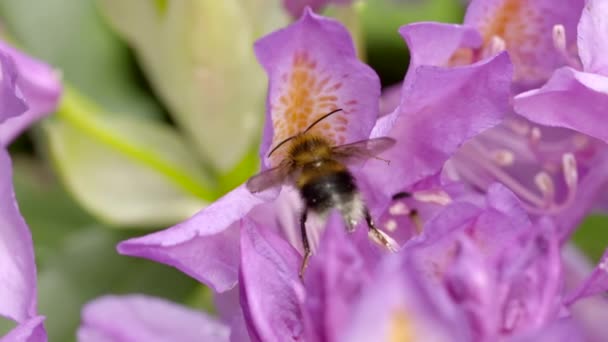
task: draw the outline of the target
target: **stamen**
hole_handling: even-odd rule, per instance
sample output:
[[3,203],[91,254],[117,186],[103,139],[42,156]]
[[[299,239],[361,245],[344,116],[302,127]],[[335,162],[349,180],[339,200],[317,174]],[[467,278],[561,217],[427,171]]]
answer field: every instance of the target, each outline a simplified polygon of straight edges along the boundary
[[544,197],[547,201],[547,205],[553,202],[555,195],[555,188],[554,183],[549,174],[543,171],[536,174],[534,181],[539,190],[543,193]]
[[576,159],[572,153],[567,153],[562,156],[562,165],[564,174],[564,178],[566,183],[570,189],[576,188],[578,180],[578,175]]
[[390,214],[395,216],[402,215],[408,215],[410,212],[410,210],[406,204],[402,202],[397,202],[389,208],[389,212]]
[[489,52],[490,56],[493,56],[501,52],[506,50],[506,44],[504,39],[500,37],[495,35],[496,36],[492,36],[489,47]]
[[542,133],[538,127],[533,127],[530,133],[530,142],[533,144],[537,144],[540,140],[542,137]]
[[565,54],[566,54],[566,35],[565,28],[563,25],[559,24],[553,26],[552,34],[553,42],[554,45],[557,50]]
[[497,150],[493,152],[493,159],[497,165],[502,166],[509,166],[513,164],[515,159],[515,157],[514,153],[508,150],[502,149],[501,150]]
[[511,120],[507,120],[506,123],[511,130],[517,134],[518,134],[522,136],[526,136],[529,134],[530,130],[530,125],[526,122],[522,120],[513,119]]
[[384,226],[386,230],[390,232],[394,232],[397,229],[398,225],[396,221],[397,220],[392,219],[388,219],[390,220],[387,220]]
[[426,190],[424,191],[420,191],[414,192],[413,197],[417,200],[422,202],[439,204],[440,205],[446,205],[452,202],[451,198],[445,191],[441,190]]
[[552,34],[553,44],[555,48],[562,56],[566,64],[576,69],[581,69],[580,62],[575,58],[572,55],[568,50],[567,42],[567,38],[566,31],[564,25],[559,24],[553,26]]
[[586,136],[582,134],[576,133],[572,138],[573,145],[574,145],[577,150],[582,150],[586,148],[589,145],[590,141],[589,137]]

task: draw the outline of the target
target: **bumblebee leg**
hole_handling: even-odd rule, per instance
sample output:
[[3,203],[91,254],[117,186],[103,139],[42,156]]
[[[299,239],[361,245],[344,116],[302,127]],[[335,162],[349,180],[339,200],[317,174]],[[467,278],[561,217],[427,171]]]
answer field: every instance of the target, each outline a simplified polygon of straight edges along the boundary
[[303,259],[299,273],[300,278],[303,280],[304,272],[308,264],[309,259],[311,255],[311,251],[307,234],[306,226],[307,214],[308,209],[306,207],[301,215],[300,222],[301,234],[304,251],[304,255]]
[[[413,224],[417,234],[421,233],[423,229],[423,225],[420,218],[418,211],[416,209],[412,209],[408,215]],[[403,191],[396,193],[392,196],[392,200],[396,201],[396,200],[413,197],[411,196],[413,195],[408,192]]]
[[396,252],[396,250],[392,243],[388,240],[387,236],[376,227],[373,221],[368,209],[365,207],[364,212],[366,222],[369,228],[369,231],[372,235],[375,240],[381,244],[391,252]]

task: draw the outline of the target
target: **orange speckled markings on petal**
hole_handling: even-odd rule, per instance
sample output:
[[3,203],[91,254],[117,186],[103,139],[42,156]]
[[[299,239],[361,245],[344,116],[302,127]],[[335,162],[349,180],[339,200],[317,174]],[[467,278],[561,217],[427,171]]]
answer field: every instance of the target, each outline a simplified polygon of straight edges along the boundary
[[542,71],[534,67],[534,61],[530,61],[538,58],[534,52],[545,47],[539,46],[544,43],[540,38],[541,34],[551,34],[544,29],[543,17],[538,8],[533,7],[535,1],[511,0],[505,0],[502,4],[484,18],[479,27],[484,43],[484,47],[488,47],[491,43],[494,36],[499,37],[505,41],[505,45],[516,68],[515,73],[515,79],[536,79],[545,77]]
[[[357,100],[340,98],[338,91],[342,88],[344,79],[348,75],[331,75],[322,71],[317,62],[306,52],[296,52],[293,57],[291,70],[281,75],[281,85],[278,90],[279,95],[271,104],[271,115],[274,132],[272,147],[286,138],[297,134],[305,130],[313,121],[335,109],[342,108],[342,112],[337,113],[314,127],[312,132],[323,136],[335,144],[345,144],[345,133],[348,122],[348,115],[352,112]],[[284,155],[285,149],[281,149],[271,156],[271,162],[274,166]]]

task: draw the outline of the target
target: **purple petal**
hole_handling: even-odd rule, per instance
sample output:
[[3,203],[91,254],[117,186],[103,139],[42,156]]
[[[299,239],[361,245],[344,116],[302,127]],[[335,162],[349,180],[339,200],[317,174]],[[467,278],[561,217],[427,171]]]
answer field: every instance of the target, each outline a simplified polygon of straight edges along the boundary
[[335,212],[330,216],[317,253],[311,257],[310,265],[305,274],[306,298],[305,307],[310,316],[315,318],[309,333],[316,336],[317,341],[339,341],[338,337],[351,320],[352,304],[358,300],[362,287],[372,281],[372,272],[379,259],[377,255],[370,255],[366,249],[377,247],[371,246],[366,229],[361,227],[351,234],[347,233],[342,217]]
[[604,0],[588,0],[582,13],[578,27],[578,52],[585,71],[608,76],[608,44],[605,43],[608,41],[608,18],[606,14],[608,13],[608,3]]
[[[0,40],[0,52],[13,58],[17,71],[16,86],[18,90],[17,96],[22,97],[29,109],[23,114],[17,117],[14,117],[0,124],[0,145],[6,145],[9,143],[32,123],[36,121],[55,110],[62,90],[58,74],[49,66],[24,54]],[[6,93],[2,95],[2,101],[6,101]],[[0,115],[0,122],[3,121]],[[4,84],[7,79],[3,79]],[[7,89],[2,89],[4,93]]]
[[386,172],[387,166],[380,162],[372,160],[368,163],[371,174],[382,174],[375,185],[391,194],[406,188],[423,179],[439,172],[445,163],[463,143],[485,130],[501,122],[509,107],[509,97],[512,68],[505,52],[495,57],[466,67],[444,68],[429,66],[422,66],[410,71],[403,88],[401,104],[394,113],[382,117],[371,136],[389,135],[397,140],[397,145],[382,156],[390,161],[390,172]]
[[229,341],[230,330],[226,325],[205,314],[159,298],[137,295],[130,295],[126,296],[105,296],[88,303],[84,308],[82,314],[82,324],[78,331],[78,339],[83,342],[112,341],[116,342],[139,341]]
[[298,254],[287,242],[264,227],[258,228],[254,222],[246,219],[243,223],[243,229],[241,237],[241,263],[239,281],[242,306],[250,336],[253,341],[275,342],[284,341],[300,341],[304,339],[304,322],[305,318],[301,308],[300,300],[304,293],[298,274],[301,258]]
[[0,292],[0,315],[10,318],[18,322],[22,322],[36,315],[36,270],[32,240],[30,232],[24,220],[19,211],[13,188],[11,163],[7,151],[0,147],[0,244]]
[[10,118],[20,115],[25,112],[28,108],[25,102],[17,93],[16,85],[17,69],[14,61],[11,56],[6,54],[0,50],[0,65],[2,77],[0,87],[0,109],[0,127]]
[[[577,300],[569,308],[573,318],[579,323],[583,330],[587,341],[594,342],[599,342],[608,340],[608,328],[605,323],[608,318],[608,299],[602,294]],[[591,272],[593,268],[589,260],[582,252],[572,245],[566,245],[562,252],[564,269],[566,284],[565,291],[569,292],[584,281]]]
[[503,40],[515,67],[514,81],[533,85],[547,80],[555,69],[565,64],[565,60],[562,54],[554,45],[552,32],[555,25],[563,25],[567,35],[566,48],[573,47],[575,43],[577,23],[584,4],[584,0],[571,0],[561,1],[558,6],[553,0],[522,1],[518,0],[475,0],[470,3],[465,16],[464,24],[478,29],[483,39],[484,46],[488,47],[492,42],[493,37],[497,37]]
[[[462,63],[463,64],[471,64],[473,61],[473,49],[481,48],[482,39],[478,31],[474,28],[460,25],[429,22],[424,22],[405,25],[399,31],[407,43],[411,57],[410,69],[415,69],[418,65],[445,66]],[[469,58],[462,59],[467,54]]]
[[122,254],[147,258],[176,267],[185,273],[210,286],[216,291],[221,292],[231,289],[237,283],[239,259],[239,220],[249,214],[251,210],[265,201],[261,198],[251,194],[244,186],[240,186],[187,220],[169,229],[145,236],[124,241],[118,245],[118,251]]
[[357,60],[353,43],[346,29],[337,21],[320,17],[307,10],[300,19],[288,27],[270,34],[256,42],[255,51],[258,59],[268,74],[269,80],[266,121],[260,153],[265,167],[276,165],[284,154],[285,148],[279,150],[269,159],[267,155],[270,149],[286,138],[302,132],[317,119],[335,109],[343,109],[316,126],[311,132],[316,132],[331,140],[335,144],[342,144],[368,138],[379,111],[380,82],[377,76],[371,68]]
[[45,317],[41,316],[35,316],[19,324],[7,334],[0,338],[0,342],[47,342],[47,337],[46,332],[43,324]]
[[292,17],[297,18],[301,16],[304,11],[306,7],[310,7],[314,12],[318,12],[322,10],[326,6],[331,3],[343,5],[351,4],[352,0],[283,0],[283,5],[288,12],[290,13]]
[[576,289],[567,296],[566,303],[569,304],[581,299],[602,293],[608,292],[608,249],[607,249],[597,265],[585,281]]
[[545,125],[569,128],[608,142],[608,132],[605,128],[605,108],[608,108],[608,77],[577,71],[571,68],[562,68],[557,70],[548,82],[540,88],[523,93],[514,98],[514,107],[516,112],[532,121]]
[[416,278],[415,270],[401,265],[397,256],[393,256],[386,259],[356,302],[351,311],[349,322],[344,330],[338,332],[342,337],[341,341],[357,342],[378,341],[469,341],[468,330],[463,327],[462,315],[455,307],[445,300],[445,294],[438,289],[427,288],[425,283]]
[[508,341],[513,342],[584,342],[582,341],[590,342],[585,336],[582,328],[576,321],[570,318],[562,318],[551,322],[545,326],[539,329],[516,336]]

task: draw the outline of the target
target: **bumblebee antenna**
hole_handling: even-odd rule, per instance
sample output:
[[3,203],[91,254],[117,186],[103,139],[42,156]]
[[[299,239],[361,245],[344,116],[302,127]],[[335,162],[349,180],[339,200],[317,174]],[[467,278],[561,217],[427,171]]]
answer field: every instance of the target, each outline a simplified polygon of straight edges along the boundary
[[341,107],[340,109],[336,109],[322,116],[316,120],[305,129],[302,133],[302,134],[307,132],[311,129],[317,124],[328,117],[338,112],[342,111]]
[[271,150],[267,156],[268,157],[270,157],[276,150],[289,141],[293,139],[297,136],[301,134],[303,134],[307,132],[320,122],[330,116],[338,112],[342,111],[341,107],[332,111],[322,116],[309,125],[303,132],[299,133],[296,135],[291,136],[285,139],[278,144]]
[[277,145],[273,148],[267,156],[268,157],[270,157],[276,150],[287,142],[295,138],[297,136],[290,136],[282,141]]

